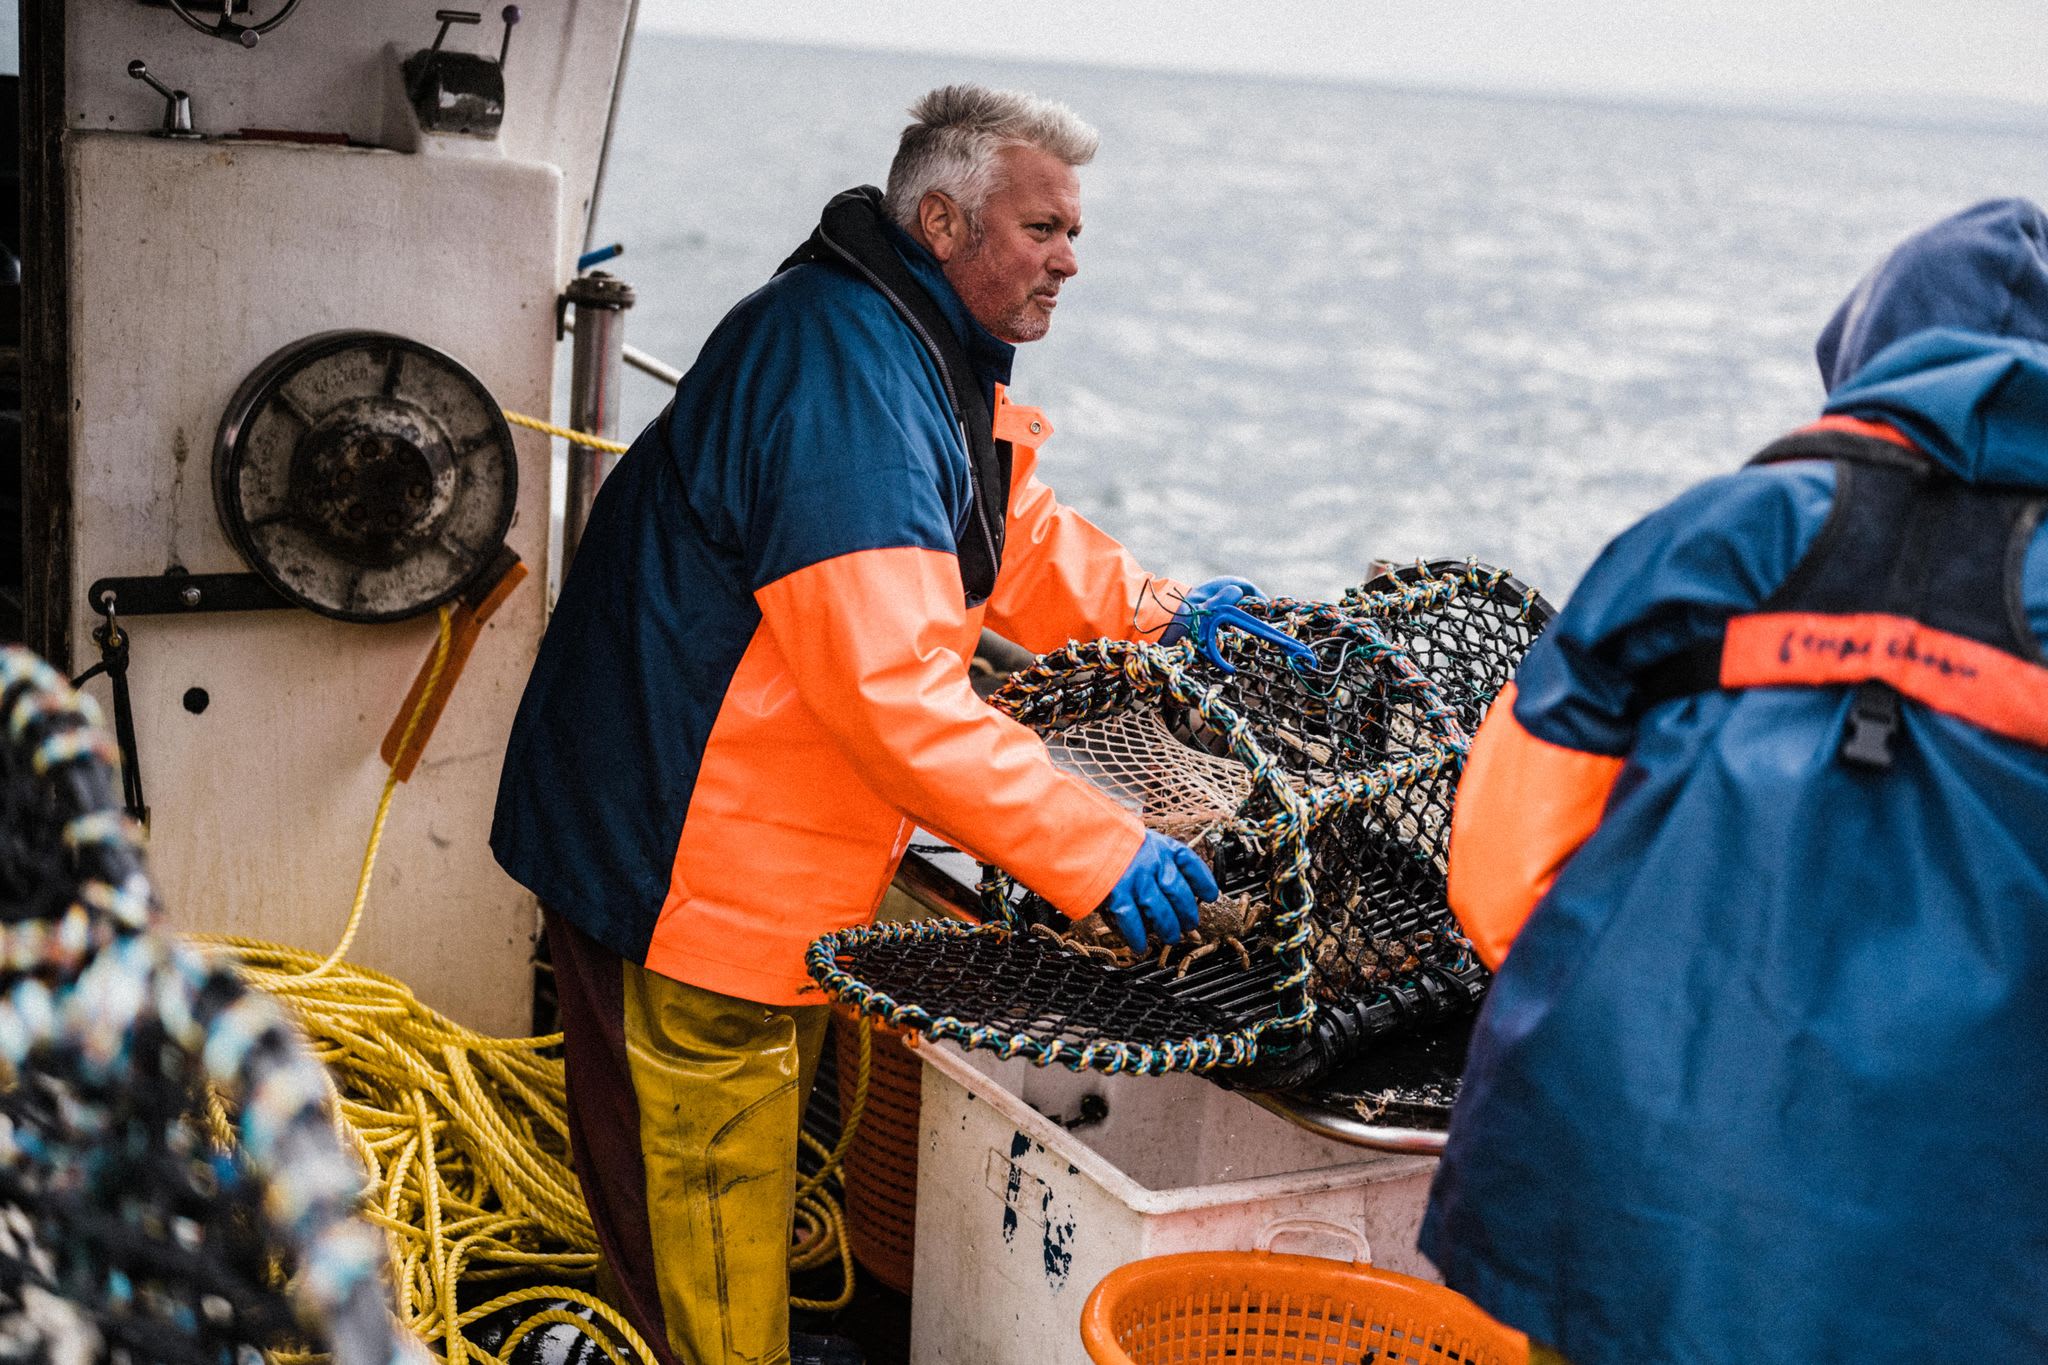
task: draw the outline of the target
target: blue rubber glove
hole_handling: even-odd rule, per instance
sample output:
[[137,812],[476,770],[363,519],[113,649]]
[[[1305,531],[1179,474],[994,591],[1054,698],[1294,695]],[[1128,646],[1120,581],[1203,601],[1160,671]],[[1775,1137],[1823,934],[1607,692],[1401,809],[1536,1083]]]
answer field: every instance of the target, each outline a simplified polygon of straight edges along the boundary
[[1187,846],[1156,832],[1147,831],[1139,850],[1097,911],[1136,952],[1148,951],[1148,930],[1165,944],[1174,944],[1198,923],[1199,902],[1214,901],[1220,893],[1209,867]]
[[1197,650],[1208,662],[1227,677],[1237,671],[1223,656],[1217,642],[1218,631],[1227,626],[1256,636],[1284,650],[1294,668],[1312,670],[1319,668],[1319,660],[1311,647],[1237,608],[1244,600],[1264,598],[1258,587],[1241,577],[1223,576],[1205,581],[1187,592],[1159,641],[1164,645],[1175,645],[1192,631]]
[[[1248,580],[1235,576],[1218,576],[1189,589],[1160,638],[1162,645],[1175,645],[1188,634],[1191,619],[1201,614],[1234,605],[1246,598],[1262,598],[1262,592]],[[1198,647],[1214,648],[1207,642],[1197,639]]]
[[1221,623],[1215,614],[1248,598],[1259,598],[1264,596],[1256,586],[1244,578],[1226,575],[1212,578],[1188,590],[1160,638],[1160,643],[1169,646],[1179,643],[1193,628],[1197,650],[1226,674],[1235,671],[1222,658],[1215,641],[1216,632]]

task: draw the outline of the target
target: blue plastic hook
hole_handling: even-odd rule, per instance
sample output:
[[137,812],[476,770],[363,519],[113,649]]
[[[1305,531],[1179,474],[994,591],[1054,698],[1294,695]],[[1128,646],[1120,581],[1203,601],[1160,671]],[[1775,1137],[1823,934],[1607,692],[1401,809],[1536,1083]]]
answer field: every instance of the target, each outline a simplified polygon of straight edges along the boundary
[[1216,632],[1224,626],[1236,628],[1279,647],[1288,655],[1290,664],[1298,669],[1318,669],[1321,661],[1310,646],[1249,614],[1237,606],[1231,605],[1199,612],[1192,628],[1199,651],[1226,676],[1238,671],[1224,660],[1216,644]]

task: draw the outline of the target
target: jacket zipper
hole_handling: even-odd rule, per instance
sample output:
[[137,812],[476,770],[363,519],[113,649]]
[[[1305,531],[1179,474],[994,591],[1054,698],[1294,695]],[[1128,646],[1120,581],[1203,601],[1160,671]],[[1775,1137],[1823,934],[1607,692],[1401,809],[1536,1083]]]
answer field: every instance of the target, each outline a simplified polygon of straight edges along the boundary
[[953,380],[936,343],[919,320],[896,293],[852,254],[832,240],[821,224],[818,230],[818,237],[884,296],[909,325],[931,357],[939,373],[949,402],[961,431],[964,449],[969,461],[970,479],[976,516],[993,569],[999,560],[974,465],[974,447],[961,415],[962,409]]

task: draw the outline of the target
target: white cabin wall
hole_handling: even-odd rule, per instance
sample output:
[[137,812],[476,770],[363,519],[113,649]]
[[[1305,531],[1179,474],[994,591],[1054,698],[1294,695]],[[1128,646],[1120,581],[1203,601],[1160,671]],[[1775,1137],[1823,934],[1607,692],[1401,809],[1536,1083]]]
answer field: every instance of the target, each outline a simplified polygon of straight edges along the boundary
[[[124,72],[133,56],[194,97],[199,128],[210,135],[241,126],[346,131],[364,141],[387,142],[393,38],[402,52],[432,41],[432,7],[377,0],[310,0],[252,53],[189,31],[167,11],[104,0],[68,15],[73,132],[67,149],[71,290],[74,673],[97,658],[85,588],[99,576],[244,570],[218,524],[210,483],[215,434],[227,399],[254,365],[290,342],[333,327],[390,330],[450,353],[513,410],[553,412],[553,302],[574,263],[629,2],[529,5],[513,43],[506,129],[498,147],[429,138],[423,151],[150,138],[162,103]],[[350,625],[284,610],[132,619],[131,683],[151,827],[151,867],[175,923],[327,950],[341,933],[385,770],[376,750],[435,638],[432,616],[396,625]],[[414,779],[397,791],[365,926],[350,960],[400,976],[433,1005],[492,1033],[523,1033],[528,1025],[533,900],[497,869],[485,844],[503,744],[543,626],[551,455],[546,438],[517,431],[520,491],[510,542],[533,573],[486,628]],[[450,43],[496,52],[494,9],[482,29],[456,30]],[[189,687],[206,688],[211,704],[195,716],[180,701]]]
[[[345,133],[355,141],[379,146],[402,143],[389,95],[397,79],[385,48],[394,43],[400,56],[430,45],[438,28],[431,0],[304,0],[290,19],[248,49],[194,31],[170,10],[128,0],[96,0],[67,8],[67,97],[71,128],[148,132],[162,121],[163,100],[126,71],[131,59],[142,58],[159,81],[192,95],[196,128],[211,136],[252,128]],[[496,145],[507,159],[553,164],[563,177],[560,272],[566,280],[579,252],[631,5],[629,0],[527,0],[514,34],[506,71],[506,117]],[[447,49],[495,55],[502,30],[501,1],[478,3],[484,22],[450,29]],[[280,0],[256,0],[256,18],[273,14]]]

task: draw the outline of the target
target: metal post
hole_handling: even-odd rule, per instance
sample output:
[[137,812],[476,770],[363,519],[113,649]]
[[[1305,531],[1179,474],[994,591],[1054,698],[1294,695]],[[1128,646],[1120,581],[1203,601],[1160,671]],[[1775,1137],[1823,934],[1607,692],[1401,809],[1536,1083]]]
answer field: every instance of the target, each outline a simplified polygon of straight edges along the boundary
[[[563,297],[573,309],[573,344],[569,423],[576,430],[616,440],[623,370],[624,313],[635,301],[631,288],[603,271],[592,271],[573,279]],[[562,556],[564,573],[572,562],[595,495],[619,456],[582,446],[569,446]]]

